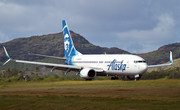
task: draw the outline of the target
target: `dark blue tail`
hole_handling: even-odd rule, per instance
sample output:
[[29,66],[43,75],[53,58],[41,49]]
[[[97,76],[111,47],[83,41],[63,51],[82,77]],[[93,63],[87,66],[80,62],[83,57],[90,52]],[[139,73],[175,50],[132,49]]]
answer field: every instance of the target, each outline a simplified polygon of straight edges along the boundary
[[70,33],[69,34],[69,30],[67,24],[65,20],[62,21],[63,31],[64,45],[65,58],[71,57],[76,55],[80,55],[82,54],[75,49]]

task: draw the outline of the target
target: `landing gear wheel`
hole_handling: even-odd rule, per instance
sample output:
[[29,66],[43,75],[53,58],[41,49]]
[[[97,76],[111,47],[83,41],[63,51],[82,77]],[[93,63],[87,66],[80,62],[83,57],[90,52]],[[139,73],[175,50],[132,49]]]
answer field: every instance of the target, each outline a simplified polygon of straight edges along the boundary
[[110,80],[118,80],[119,78],[115,76],[110,78],[112,79]]
[[111,77],[111,80],[115,80],[115,77]]

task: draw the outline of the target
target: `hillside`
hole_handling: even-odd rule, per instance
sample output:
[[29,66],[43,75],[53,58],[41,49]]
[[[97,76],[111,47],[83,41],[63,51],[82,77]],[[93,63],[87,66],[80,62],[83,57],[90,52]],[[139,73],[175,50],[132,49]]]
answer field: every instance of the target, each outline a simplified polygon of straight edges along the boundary
[[173,59],[177,59],[180,58],[180,43],[175,43],[171,44],[165,45],[159,48],[158,50],[151,52],[143,54],[138,55],[142,57],[149,63],[147,64],[158,64],[165,63],[169,61],[169,52],[172,51],[173,53]]
[[[63,34],[61,31],[61,33],[53,34],[38,36],[34,36],[26,38],[21,38],[15,39],[11,41],[4,43],[0,44],[0,48],[1,47],[5,46],[9,54],[12,59],[27,60],[33,60],[44,61],[60,63],[60,61],[52,59],[46,59],[48,58],[33,56],[27,54],[29,53],[33,53],[46,55],[64,57]],[[84,54],[104,54],[105,51],[108,54],[121,54],[125,53],[130,54],[129,52],[113,47],[114,48],[108,48],[104,47],[96,46],[92,44],[83,37],[81,35],[77,34],[72,31],[70,31],[74,44],[77,50]],[[1,66],[0,69],[10,68],[14,67],[19,68],[24,68],[28,67],[32,68],[38,65],[33,66],[31,65],[26,66],[12,62],[13,63],[9,63],[5,66]],[[2,47],[0,50],[0,64],[1,64],[7,60],[6,56]]]
[[[12,59],[29,60],[34,61],[32,60],[47,62],[59,63],[63,63],[62,61],[42,57],[32,56],[27,54],[29,53],[33,53],[42,54],[46,55],[63,57],[64,55],[63,36],[62,31],[61,33],[53,34],[38,36],[34,36],[26,38],[20,38],[4,43],[0,44],[0,48],[1,47],[5,46],[8,51],[9,54]],[[117,47],[109,48],[97,46],[92,44],[82,36],[72,31],[70,31],[74,44],[77,50],[84,54],[104,54],[105,51],[108,54],[130,54],[130,53],[124,50],[116,48]],[[173,53],[173,58],[176,59],[180,58],[180,43],[176,43],[172,44],[164,45],[157,50],[152,52],[141,54],[137,54],[142,57],[147,61],[149,65],[165,63],[169,61],[169,51],[171,50]],[[16,68],[23,69],[27,67],[31,69],[36,67],[38,65],[19,64],[12,62],[10,64],[9,62],[6,66],[2,66],[1,65],[0,70],[16,67]],[[3,64],[7,59],[4,52],[3,48],[1,48],[0,51],[0,64]]]
[[[173,68],[173,69],[177,69],[175,68],[180,67],[180,58],[176,59],[174,59],[173,62],[172,66],[161,67],[157,68],[150,68],[146,71],[148,72],[157,71],[166,71]],[[168,64],[170,62],[167,62],[163,64]]]
[[[9,53],[12,58],[26,60],[36,60],[38,59],[34,56],[29,56],[28,53],[35,53],[47,55],[63,57],[64,55],[63,39],[62,31],[61,33],[53,34],[38,36],[34,36],[27,38],[21,38],[15,39],[11,41],[4,43],[0,44],[0,47],[5,46]],[[77,50],[84,54],[102,54],[105,52],[110,54],[114,53],[119,54],[125,53],[129,53],[129,52],[116,48],[108,48],[96,46],[88,42],[85,38],[80,35],[75,33],[72,31],[70,31],[75,46]],[[6,60],[6,57],[2,48],[0,51],[0,62],[2,62]]]

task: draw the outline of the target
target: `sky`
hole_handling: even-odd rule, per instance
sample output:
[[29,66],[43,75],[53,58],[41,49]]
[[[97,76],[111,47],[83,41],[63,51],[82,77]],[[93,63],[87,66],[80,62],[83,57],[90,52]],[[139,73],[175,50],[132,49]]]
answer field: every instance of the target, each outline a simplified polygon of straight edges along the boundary
[[62,20],[66,20],[68,24],[69,29],[81,35],[87,39],[91,43],[103,47],[116,47],[128,51],[132,53],[145,53],[150,52],[156,50],[161,46],[173,43],[180,43],[180,0],[0,0],[0,44],[17,38],[22,38],[29,37],[37,35],[43,35],[57,33],[62,32]]

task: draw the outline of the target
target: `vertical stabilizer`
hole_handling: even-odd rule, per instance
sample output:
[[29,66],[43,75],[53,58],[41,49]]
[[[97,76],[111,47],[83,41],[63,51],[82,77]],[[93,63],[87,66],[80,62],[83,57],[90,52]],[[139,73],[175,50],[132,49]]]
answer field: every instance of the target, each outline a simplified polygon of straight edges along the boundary
[[70,33],[69,34],[69,30],[67,24],[65,20],[63,20],[62,23],[63,28],[63,32],[64,46],[65,57],[68,58],[66,57],[71,57],[76,55],[80,55],[82,54],[75,49]]

